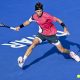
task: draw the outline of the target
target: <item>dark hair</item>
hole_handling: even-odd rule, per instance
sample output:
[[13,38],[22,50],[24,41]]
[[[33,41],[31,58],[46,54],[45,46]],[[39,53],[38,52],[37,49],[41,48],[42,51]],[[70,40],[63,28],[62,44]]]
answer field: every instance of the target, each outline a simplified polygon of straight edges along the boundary
[[39,10],[42,9],[43,11],[43,4],[39,2],[38,1],[35,5],[35,10]]

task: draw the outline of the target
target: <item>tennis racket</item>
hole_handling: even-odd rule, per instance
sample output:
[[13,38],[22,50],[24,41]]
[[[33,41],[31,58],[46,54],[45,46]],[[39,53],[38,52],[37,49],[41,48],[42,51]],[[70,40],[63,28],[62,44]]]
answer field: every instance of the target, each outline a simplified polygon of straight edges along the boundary
[[65,33],[62,31],[57,30],[57,32],[56,36],[64,36],[71,35],[69,33]]
[[16,28],[8,26],[8,25],[1,23],[0,22],[0,27],[3,27],[8,28],[14,30],[16,30]]

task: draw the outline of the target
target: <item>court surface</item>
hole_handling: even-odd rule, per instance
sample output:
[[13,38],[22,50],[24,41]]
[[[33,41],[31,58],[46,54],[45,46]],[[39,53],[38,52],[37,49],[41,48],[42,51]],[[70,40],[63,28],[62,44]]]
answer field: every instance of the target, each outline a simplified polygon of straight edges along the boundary
[[[28,58],[25,63],[24,69],[23,70],[18,67],[17,63],[17,59],[19,56],[23,56],[23,55],[27,49],[30,44],[24,41],[27,40],[31,41],[33,40],[27,37],[35,38],[34,37],[34,35],[36,35],[38,31],[38,25],[35,23],[31,23],[29,26],[22,29],[18,32],[5,28],[0,28],[0,80],[80,80],[76,78],[77,73],[78,74],[80,74],[80,61],[79,63],[70,58],[68,55],[61,54],[56,48],[56,47],[46,42],[44,42],[36,47]],[[65,25],[66,24],[71,35],[66,37],[59,37],[60,40],[64,47],[68,49],[72,50],[78,54],[79,56],[80,54],[80,0],[38,0],[44,4],[44,11],[45,11],[59,18],[64,21]],[[0,0],[0,22],[2,22],[11,26],[13,26],[15,27],[21,24],[31,16],[34,12],[34,6],[37,1],[37,0]],[[63,30],[61,26],[57,23],[55,23],[56,26],[58,30]],[[18,43],[16,48],[12,48],[16,46],[14,44],[15,43],[17,39],[19,41],[23,40],[23,42],[17,42]],[[10,44],[13,44],[13,45],[14,46],[10,47]],[[1,45],[5,43],[9,45]],[[21,48],[17,48],[21,46],[19,45],[23,46]],[[13,43],[11,43],[12,41]]]

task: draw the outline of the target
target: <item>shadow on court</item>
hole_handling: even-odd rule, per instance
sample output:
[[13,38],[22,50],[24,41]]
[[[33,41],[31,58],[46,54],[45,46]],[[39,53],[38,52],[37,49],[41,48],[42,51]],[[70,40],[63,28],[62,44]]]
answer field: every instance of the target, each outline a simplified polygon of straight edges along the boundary
[[[27,69],[28,68],[34,64],[42,60],[43,59],[44,59],[49,56],[53,55],[54,53],[58,53],[59,55],[63,55],[63,57],[67,59],[71,59],[69,55],[65,54],[59,52],[55,46],[53,47],[42,56],[36,59],[29,64],[24,66],[23,70]],[[60,37],[59,39],[64,47],[70,50],[70,46],[75,46],[73,45],[77,46],[77,48],[79,51],[77,52],[80,52],[80,46],[79,44],[66,40],[66,37]],[[42,42],[42,44],[43,44],[43,43]]]

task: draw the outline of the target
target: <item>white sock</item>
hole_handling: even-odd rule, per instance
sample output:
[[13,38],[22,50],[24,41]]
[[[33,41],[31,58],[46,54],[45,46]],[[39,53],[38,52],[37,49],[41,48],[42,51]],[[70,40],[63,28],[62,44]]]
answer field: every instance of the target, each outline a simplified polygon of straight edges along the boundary
[[27,56],[25,54],[23,58],[24,59],[24,63],[27,58]]

